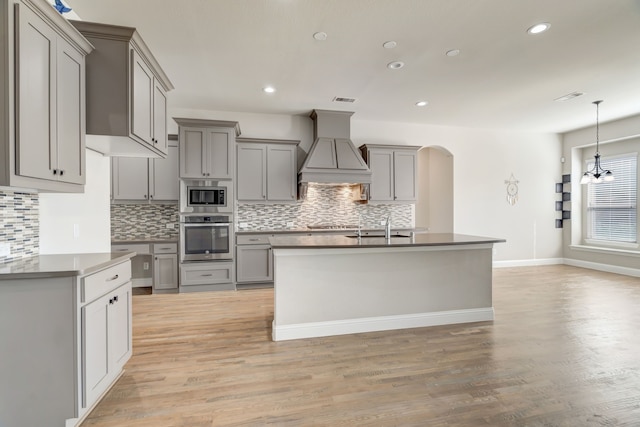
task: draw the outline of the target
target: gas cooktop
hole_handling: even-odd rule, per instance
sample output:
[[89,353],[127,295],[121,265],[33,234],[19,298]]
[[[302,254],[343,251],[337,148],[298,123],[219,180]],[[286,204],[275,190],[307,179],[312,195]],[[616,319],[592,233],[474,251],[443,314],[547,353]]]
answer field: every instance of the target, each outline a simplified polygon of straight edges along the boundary
[[357,229],[359,225],[345,225],[323,224],[314,224],[312,225],[307,225],[308,230],[309,229],[326,230],[340,230]]

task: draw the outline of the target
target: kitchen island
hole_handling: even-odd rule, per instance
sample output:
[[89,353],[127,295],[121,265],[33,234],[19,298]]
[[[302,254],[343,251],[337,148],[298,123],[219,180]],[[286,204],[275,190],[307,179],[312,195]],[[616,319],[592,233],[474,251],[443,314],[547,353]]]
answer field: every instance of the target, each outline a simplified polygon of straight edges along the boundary
[[274,257],[274,315],[272,337],[274,341],[396,329],[493,320],[492,291],[492,244],[506,241],[502,239],[446,233],[440,234],[419,233],[404,237],[372,237],[322,236],[278,236],[269,238]]

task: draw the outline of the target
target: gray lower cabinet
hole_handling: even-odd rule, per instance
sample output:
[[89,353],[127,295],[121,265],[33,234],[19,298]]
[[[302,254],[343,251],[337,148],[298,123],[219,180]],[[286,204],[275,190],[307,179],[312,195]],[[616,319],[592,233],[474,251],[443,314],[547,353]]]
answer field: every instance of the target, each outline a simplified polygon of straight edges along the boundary
[[3,320],[0,330],[3,345],[0,349],[0,423],[4,426],[78,426],[120,376],[132,353],[131,266],[129,258],[121,262],[85,275],[59,277],[56,272],[47,277],[6,279],[0,281],[0,310]]
[[179,197],[178,154],[177,136],[169,141],[166,158],[118,157],[112,157],[111,162],[112,171],[111,178],[111,187],[112,199],[116,201],[124,200],[129,201],[177,201]]
[[407,202],[412,203],[417,200],[417,151],[422,147],[416,146],[402,146],[365,144],[359,147],[371,171],[372,177],[369,200],[373,202]]
[[258,283],[272,283],[274,279],[273,272],[273,255],[271,247],[268,240],[270,235],[238,235],[236,238],[236,278],[238,285]]
[[0,170],[0,186],[7,186],[39,190],[66,192],[83,192],[85,181],[85,57],[94,48],[61,15],[46,2],[41,0],[7,0],[0,5],[0,20],[3,24],[0,34],[0,66],[0,97],[3,101],[0,105]]
[[178,265],[177,244],[173,243],[171,244],[154,244],[153,247],[154,260],[153,287],[153,292],[162,291],[177,291],[178,287]]
[[235,282],[234,265],[233,261],[215,261],[213,262],[200,262],[184,263],[180,264],[180,292],[190,292],[210,290],[235,290]]
[[299,141],[238,138],[237,149],[237,200],[245,202],[261,202],[265,201],[280,202],[295,202],[297,198],[297,180],[296,151]]

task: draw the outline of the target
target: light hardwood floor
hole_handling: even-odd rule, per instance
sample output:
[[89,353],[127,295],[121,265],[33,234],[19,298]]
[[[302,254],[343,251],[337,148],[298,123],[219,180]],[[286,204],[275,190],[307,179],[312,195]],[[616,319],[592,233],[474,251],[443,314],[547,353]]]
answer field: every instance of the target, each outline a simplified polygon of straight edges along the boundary
[[479,323],[351,335],[274,343],[270,341],[273,289],[173,295],[137,295],[133,301],[133,356],[126,367],[126,372],[82,426],[181,427],[220,426],[516,426],[640,426],[640,279],[566,266],[494,269],[494,293],[495,321]]

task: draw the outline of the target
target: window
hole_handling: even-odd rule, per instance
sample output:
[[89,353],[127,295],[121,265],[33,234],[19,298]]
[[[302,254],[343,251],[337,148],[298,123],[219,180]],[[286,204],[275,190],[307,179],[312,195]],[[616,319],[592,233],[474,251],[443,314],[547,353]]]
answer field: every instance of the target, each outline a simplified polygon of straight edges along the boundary
[[[633,153],[601,160],[602,169],[611,170],[614,174],[615,180],[611,182],[605,182],[594,184],[588,184],[587,193],[587,238],[590,239],[611,242],[633,243],[637,242],[637,154]],[[586,170],[593,168],[593,161],[589,161]]]

